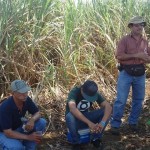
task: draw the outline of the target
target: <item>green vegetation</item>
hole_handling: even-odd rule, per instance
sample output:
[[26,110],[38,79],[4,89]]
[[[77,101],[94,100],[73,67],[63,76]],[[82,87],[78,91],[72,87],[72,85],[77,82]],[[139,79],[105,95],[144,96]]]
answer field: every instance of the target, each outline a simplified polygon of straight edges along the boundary
[[[134,0],[92,0],[92,3],[83,4],[80,2],[76,6],[72,0],[66,0],[66,2],[62,2],[59,0],[0,0],[0,61],[1,79],[0,84],[1,94],[7,90],[9,82],[17,78],[21,78],[28,81],[34,87],[36,87],[37,92],[44,88],[56,94],[54,90],[56,86],[64,90],[68,90],[72,85],[80,83],[89,78],[104,81],[103,83],[107,84],[111,82],[117,76],[116,63],[114,52],[116,47],[116,43],[122,35],[128,33],[127,23],[130,18],[135,15],[140,15],[144,16],[149,24],[150,22],[149,15],[150,17],[150,3],[146,2]],[[147,25],[146,30],[148,35],[150,34],[149,27]]]

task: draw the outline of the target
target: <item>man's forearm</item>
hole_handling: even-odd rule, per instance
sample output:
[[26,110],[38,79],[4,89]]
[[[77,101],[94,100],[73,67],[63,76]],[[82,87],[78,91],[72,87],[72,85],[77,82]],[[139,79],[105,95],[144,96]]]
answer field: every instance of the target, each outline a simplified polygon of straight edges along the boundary
[[31,120],[35,122],[37,120],[41,117],[40,112],[38,112],[34,114],[30,119]]
[[134,59],[137,58],[135,59],[140,59],[144,61],[147,61],[149,57],[146,53],[142,52],[138,52],[140,53],[130,54],[124,54],[116,56],[117,59],[121,61]]
[[86,118],[77,108],[73,109],[72,108],[71,112],[74,116],[88,125],[88,124],[92,122]]
[[119,60],[130,60],[134,58],[137,58],[137,54],[122,54],[124,55],[119,55],[115,57]]
[[4,132],[7,137],[11,138],[24,140],[28,140],[28,135],[20,133],[16,131],[14,131],[10,129],[9,130],[5,130]]

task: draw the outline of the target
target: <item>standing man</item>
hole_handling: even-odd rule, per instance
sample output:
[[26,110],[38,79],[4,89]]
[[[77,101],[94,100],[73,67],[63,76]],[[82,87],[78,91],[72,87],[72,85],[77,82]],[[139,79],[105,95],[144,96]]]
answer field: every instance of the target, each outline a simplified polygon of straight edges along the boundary
[[112,134],[119,135],[120,133],[120,126],[122,122],[121,119],[122,118],[124,113],[124,109],[126,104],[130,89],[131,86],[132,88],[132,105],[130,114],[128,120],[129,127],[133,132],[138,131],[138,125],[137,127],[139,117],[142,109],[142,104],[144,99],[145,93],[145,64],[146,62],[150,62],[150,56],[149,58],[150,53],[150,49],[148,46],[148,42],[144,36],[143,35],[144,27],[146,26],[146,22],[144,21],[142,17],[138,16],[131,18],[130,22],[129,20],[128,26],[132,32],[128,35],[123,37],[118,44],[117,50],[116,53],[116,58],[120,64],[119,68],[118,69],[120,70],[118,79],[117,88],[117,97],[114,103],[113,110],[113,118],[111,122],[111,130]]
[[[73,149],[74,150],[80,150],[80,134],[79,136],[78,131],[79,129],[83,129],[89,127],[89,128],[93,134],[91,136],[92,142],[95,147],[99,147],[100,145],[100,139],[99,135],[102,135],[102,133],[108,122],[112,111],[112,109],[109,103],[102,97],[98,91],[98,87],[96,83],[94,81],[88,80],[85,83],[79,87],[74,87],[70,92],[67,99],[66,112],[66,116],[65,114],[66,119],[66,123],[70,133],[72,139]],[[97,102],[103,109],[89,110],[89,109],[92,105],[93,102]]]
[[[27,85],[25,81],[21,80],[16,80],[11,83],[12,96],[10,96],[10,97],[1,103],[0,108],[0,147],[4,150],[6,149],[11,150],[25,150],[23,149],[30,150],[35,150],[36,148],[36,144],[41,142],[41,135],[45,130],[46,124],[46,120],[42,118],[40,118],[41,116],[39,111],[37,107],[30,97],[28,95],[28,91],[30,91],[30,87]],[[27,111],[30,115],[31,113],[31,118],[25,118],[26,113]],[[41,134],[38,133],[40,132]]]

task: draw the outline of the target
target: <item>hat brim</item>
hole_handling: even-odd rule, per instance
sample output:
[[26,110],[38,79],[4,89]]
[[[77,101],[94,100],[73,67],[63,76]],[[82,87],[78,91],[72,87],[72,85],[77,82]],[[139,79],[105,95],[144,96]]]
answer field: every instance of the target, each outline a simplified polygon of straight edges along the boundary
[[136,24],[143,23],[144,25],[145,26],[146,26],[146,22],[137,21],[135,22],[130,22],[128,25],[129,29],[132,24]]
[[31,90],[31,88],[29,87],[25,87],[21,89],[16,91],[16,92],[21,93],[25,93]]
[[83,92],[82,91],[82,95],[87,101],[92,102],[96,101],[98,98],[98,94],[97,92],[94,96],[90,96],[86,94]]

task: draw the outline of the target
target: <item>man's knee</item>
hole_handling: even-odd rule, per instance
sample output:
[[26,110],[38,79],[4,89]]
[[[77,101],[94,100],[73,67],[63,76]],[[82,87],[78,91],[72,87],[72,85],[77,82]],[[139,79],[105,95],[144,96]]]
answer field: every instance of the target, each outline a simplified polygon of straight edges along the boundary
[[40,130],[38,131],[43,130],[47,127],[46,126],[47,122],[44,118],[40,118],[36,123],[35,126],[36,130]]
[[47,122],[44,118],[40,118],[39,121],[42,127],[43,126],[45,129]]
[[71,120],[75,119],[75,116],[71,113],[70,112],[66,115],[66,119],[70,119]]
[[11,140],[7,140],[0,145],[0,149],[1,148],[4,150],[25,150],[25,149],[22,143],[18,140],[11,139],[13,140],[9,139]]

